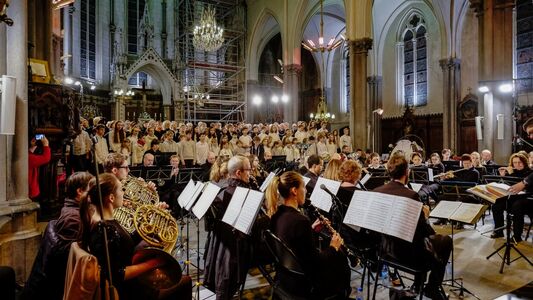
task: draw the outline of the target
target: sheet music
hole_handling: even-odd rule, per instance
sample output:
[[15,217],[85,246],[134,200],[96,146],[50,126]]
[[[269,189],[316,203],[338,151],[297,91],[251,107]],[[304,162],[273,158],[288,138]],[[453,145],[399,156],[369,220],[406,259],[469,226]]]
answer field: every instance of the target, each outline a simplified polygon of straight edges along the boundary
[[192,210],[195,215],[198,219],[201,219],[205,214],[218,194],[221,188],[217,185],[210,182],[209,182],[206,187],[205,187],[203,192],[199,199],[196,203]]
[[461,203],[462,202],[451,201],[447,201],[443,200],[438,203],[438,204],[430,213],[430,217],[438,218],[449,219],[457,209]]
[[250,190],[247,196],[241,211],[237,220],[235,224],[235,228],[240,231],[246,234],[249,234],[252,226],[256,218],[258,212],[261,206],[264,194],[261,192],[253,190]]
[[452,201],[440,201],[438,205],[430,212],[430,217],[440,218],[457,221],[469,224],[472,224],[478,220],[482,213],[485,209],[485,206],[480,204],[465,203]]
[[178,203],[181,208],[182,208],[185,206],[186,200],[190,199],[190,198],[194,192],[195,186],[194,182],[191,178],[186,186],[178,198]]
[[360,183],[364,185],[371,177],[372,175],[371,173],[367,173],[360,181]]
[[332,199],[330,195],[319,187],[323,184],[334,194],[337,193],[340,186],[341,182],[328,179],[321,177],[319,177],[317,181],[314,189],[310,197],[311,202],[314,206],[323,210],[324,211],[329,212],[332,205]]
[[400,238],[407,241],[412,242],[422,207],[422,203],[414,200],[403,197],[373,192],[359,191],[355,191],[351,202],[344,219],[344,223],[365,228]]
[[261,192],[265,192],[265,191],[272,180],[275,176],[275,174],[274,172],[270,172],[269,174],[261,186],[260,189]]
[[249,189],[241,187],[237,187],[234,192],[229,204],[222,219],[222,221],[234,227],[235,222],[237,219],[248,194]]
[[428,180],[429,182],[433,182],[434,181],[434,177],[433,170],[432,168],[428,168]]
[[451,219],[459,221],[465,223],[471,224],[476,221],[484,210],[484,205],[471,203],[462,203],[454,213]]
[[418,193],[422,187],[423,185],[424,184],[414,183],[410,183],[412,190]]
[[303,176],[302,175],[303,182],[304,180],[304,185],[307,186],[307,185],[311,179],[311,178]]
[[185,200],[186,201],[185,204],[184,208],[188,211],[190,211],[190,210],[198,197],[202,191],[205,186],[205,184],[199,181],[196,184],[195,189],[193,193],[190,198]]

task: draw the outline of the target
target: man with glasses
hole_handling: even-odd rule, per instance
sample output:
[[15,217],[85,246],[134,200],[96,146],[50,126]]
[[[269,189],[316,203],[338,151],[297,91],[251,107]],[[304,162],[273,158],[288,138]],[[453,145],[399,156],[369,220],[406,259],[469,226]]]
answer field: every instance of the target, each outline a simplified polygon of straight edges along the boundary
[[206,216],[206,228],[210,233],[207,240],[204,284],[211,290],[215,292],[217,299],[231,299],[237,290],[239,285],[246,276],[250,257],[250,241],[236,232],[234,232],[232,227],[221,221],[227,207],[237,187],[250,188],[249,182],[251,167],[249,160],[243,155],[236,155],[228,161],[228,169],[229,173],[228,186],[219,192],[212,205],[210,211]]

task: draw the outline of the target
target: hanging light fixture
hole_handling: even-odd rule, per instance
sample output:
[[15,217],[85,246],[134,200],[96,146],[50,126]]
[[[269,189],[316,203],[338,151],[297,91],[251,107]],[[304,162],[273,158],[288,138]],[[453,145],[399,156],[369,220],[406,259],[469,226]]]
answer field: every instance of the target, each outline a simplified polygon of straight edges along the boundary
[[323,0],[320,0],[320,34],[317,45],[310,38],[306,41],[302,42],[302,46],[306,49],[312,52],[318,52],[321,54],[322,62],[322,70],[324,74],[322,77],[321,94],[318,105],[317,106],[317,110],[315,114],[311,113],[309,119],[319,121],[324,121],[328,122],[335,119],[335,115],[328,112],[327,109],[327,105],[324,93],[325,85],[325,71],[324,56],[324,52],[329,52],[339,47],[344,41],[344,36],[341,35],[343,38],[336,40],[333,36],[326,45],[324,42],[324,38],[323,29],[324,25],[323,20]]
[[306,41],[302,42],[302,46],[309,51],[314,52],[320,52],[331,51],[339,47],[344,41],[344,37],[342,34],[340,39],[336,40],[336,37],[331,37],[327,44],[324,44],[323,21],[323,0],[320,0],[320,33],[317,44],[314,43],[313,40],[309,39]]
[[225,31],[220,27],[218,26],[215,17],[215,10],[209,6],[202,11],[199,24],[194,27],[193,34],[193,43],[194,47],[198,50],[209,51],[215,51],[219,49],[222,45],[224,41],[223,32]]

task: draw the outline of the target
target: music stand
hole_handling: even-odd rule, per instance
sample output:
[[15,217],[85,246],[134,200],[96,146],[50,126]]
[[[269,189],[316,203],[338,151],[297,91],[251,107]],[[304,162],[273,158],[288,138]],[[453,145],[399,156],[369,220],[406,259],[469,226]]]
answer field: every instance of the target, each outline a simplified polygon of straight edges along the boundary
[[[502,262],[500,268],[499,273],[503,273],[504,264],[510,265],[510,263],[515,261],[523,257],[532,267],[533,263],[519,250],[517,248],[511,241],[511,236],[510,238],[511,230],[511,215],[509,211],[510,206],[509,203],[519,198],[524,197],[528,197],[522,193],[521,195],[511,195],[499,199],[496,201],[506,201],[506,225],[504,225],[506,230],[506,240],[504,244],[503,244],[493,252],[485,258],[488,259],[494,255],[497,254],[502,258]],[[513,249],[520,255],[511,261],[510,256],[511,249]],[[505,248],[504,256],[502,257],[498,252],[504,248]],[[493,229],[498,230],[499,228]]]
[[419,183],[428,184],[430,180],[429,171],[427,167],[414,167],[410,169],[410,181],[415,183]]
[[364,185],[365,189],[370,191],[378,187],[383,185],[388,181],[390,180],[390,177],[386,176],[373,176],[368,179],[368,180]]
[[446,171],[455,170],[461,168],[460,165],[460,161],[450,160],[448,161],[442,161],[443,166],[444,164],[445,170]]
[[[486,205],[476,204],[472,204],[453,201],[441,201],[430,214],[431,218],[445,219],[452,224],[451,229],[452,246],[451,253],[451,279],[443,280],[442,284],[453,287],[449,291],[459,291],[459,296],[462,300],[464,296],[464,291],[477,299],[481,299],[464,287],[463,278],[461,277],[455,278],[454,269],[454,222],[466,223],[471,225],[476,224],[486,208]],[[439,214],[439,211],[442,206],[447,207],[451,207],[453,209],[445,212],[451,212],[445,217]],[[472,208],[466,216],[464,214],[460,209],[465,207]],[[477,209],[477,211],[474,215],[471,210]],[[459,217],[456,215],[459,214]]]
[[129,175],[133,176],[133,177],[137,178],[141,177],[142,166],[130,166],[129,169]]
[[159,167],[155,169],[147,169],[146,177],[146,181],[155,181],[159,187],[165,186],[165,182],[171,179],[172,168],[174,167],[170,166],[162,166],[164,167]]

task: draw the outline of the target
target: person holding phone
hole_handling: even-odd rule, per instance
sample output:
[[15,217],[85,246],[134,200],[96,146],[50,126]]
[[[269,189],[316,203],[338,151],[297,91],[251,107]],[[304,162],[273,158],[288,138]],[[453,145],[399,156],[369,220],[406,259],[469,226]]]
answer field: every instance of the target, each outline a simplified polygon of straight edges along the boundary
[[[28,159],[28,168],[29,196],[34,202],[40,194],[39,185],[39,167],[43,166],[49,162],[51,158],[51,152],[49,146],[49,142],[43,134],[39,134],[30,140]],[[38,153],[35,151],[38,147],[37,142],[39,139],[42,143],[42,153]]]

